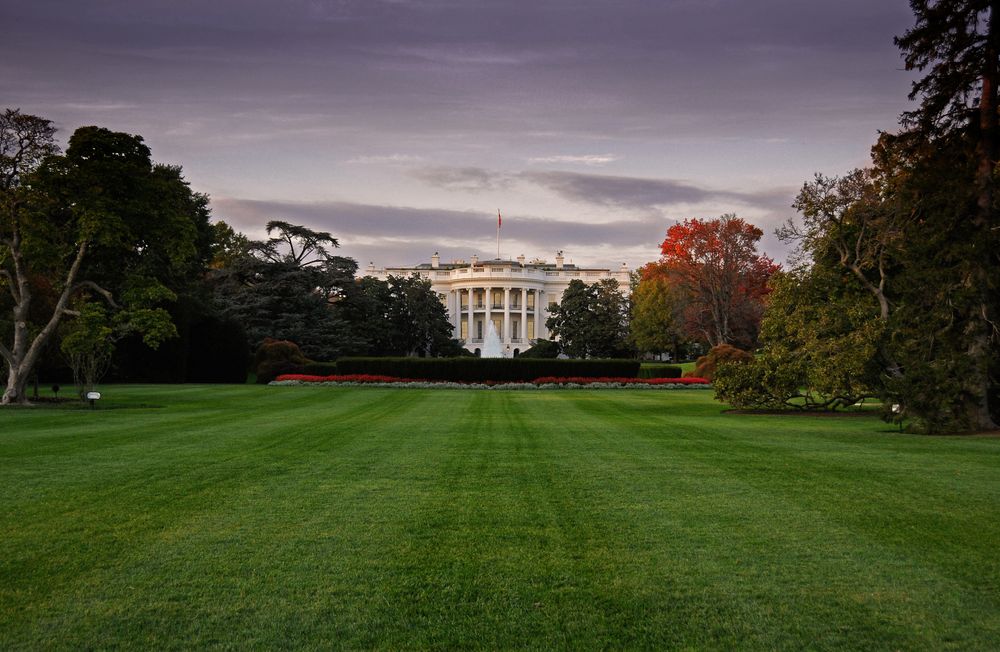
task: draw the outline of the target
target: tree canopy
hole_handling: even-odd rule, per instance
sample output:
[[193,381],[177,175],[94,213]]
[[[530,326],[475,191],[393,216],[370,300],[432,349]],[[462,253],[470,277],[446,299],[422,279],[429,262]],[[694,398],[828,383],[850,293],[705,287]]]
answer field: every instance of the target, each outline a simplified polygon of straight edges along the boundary
[[659,275],[683,296],[685,328],[689,336],[712,345],[732,344],[744,349],[752,348],[756,341],[769,278],[779,267],[768,256],[758,253],[757,244],[764,233],[759,229],[730,213],[713,220],[690,219],[670,227],[662,244],[660,264],[650,269],[648,276]]
[[981,0],[911,1],[917,24],[898,40],[909,68],[928,73],[914,83],[910,99],[920,99],[919,107],[902,115],[899,134],[882,134],[872,150],[872,167],[837,177],[818,176],[803,186],[795,205],[803,217],[780,233],[799,246],[800,266],[777,283],[763,335],[765,354],[753,364],[723,372],[716,389],[730,400],[752,403],[783,402],[804,387],[822,397],[818,404],[841,403],[875,393],[891,411],[886,416],[930,433],[995,429],[1000,409],[997,378],[1000,356],[1000,226],[996,207],[998,42],[1000,38],[1000,2]]
[[683,327],[683,298],[680,292],[670,281],[668,274],[659,268],[658,263],[649,263],[638,271],[638,279],[631,293],[631,315],[629,325],[629,340],[639,352],[654,354],[670,352],[676,360],[685,337]]
[[2,306],[11,319],[4,325],[9,335],[0,340],[0,352],[9,372],[2,402],[22,402],[27,379],[64,319],[81,315],[80,302],[101,301],[108,309],[108,317],[120,333],[138,333],[148,346],[156,346],[176,332],[163,305],[175,297],[174,289],[199,268],[198,254],[209,249],[207,199],[190,191],[178,168],[154,164],[142,137],[95,127],[83,127],[73,132],[64,155],[54,146],[54,130],[49,121],[8,109],[0,123],[0,176],[3,180],[0,221],[0,283],[5,291]]
[[554,336],[558,337],[562,353],[572,357],[583,358],[590,357],[603,358],[624,357],[631,354],[628,338],[628,320],[629,306],[615,279],[604,279],[589,286],[578,279],[572,279],[564,292],[560,303],[551,306],[546,324]]

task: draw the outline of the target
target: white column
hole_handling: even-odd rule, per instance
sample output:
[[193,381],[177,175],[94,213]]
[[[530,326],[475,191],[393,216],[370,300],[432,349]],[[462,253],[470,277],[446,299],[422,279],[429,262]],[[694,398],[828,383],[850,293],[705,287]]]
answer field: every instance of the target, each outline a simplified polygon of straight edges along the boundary
[[504,315],[502,327],[503,327],[503,332],[502,337],[505,344],[509,343],[511,338],[510,319],[510,287],[504,287]]
[[456,338],[460,335],[455,334],[457,321],[460,317],[460,316],[455,306],[455,291],[450,289],[447,293],[447,306],[449,321],[453,331],[452,336]]
[[471,342],[474,337],[474,318],[473,295],[473,288],[467,288],[468,298],[468,313],[467,317],[468,323],[467,336],[466,343],[471,345]]
[[490,323],[492,319],[492,287],[487,287],[485,290],[485,299],[484,303],[485,307],[485,312],[483,332],[484,341],[487,335]]
[[521,307],[520,328],[521,332],[519,336],[521,340],[522,344],[527,344],[527,299],[528,293],[527,288],[521,288]]
[[544,333],[544,324],[542,318],[542,296],[543,292],[539,290],[535,290],[535,335],[536,339],[545,339],[546,337]]

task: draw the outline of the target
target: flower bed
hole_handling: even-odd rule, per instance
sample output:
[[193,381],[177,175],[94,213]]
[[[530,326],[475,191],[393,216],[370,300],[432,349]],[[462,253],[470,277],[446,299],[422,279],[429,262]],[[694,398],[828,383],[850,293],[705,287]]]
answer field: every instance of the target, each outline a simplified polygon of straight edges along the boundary
[[709,383],[706,379],[693,377],[685,378],[641,378],[607,377],[590,378],[584,377],[541,377],[533,381],[534,384],[572,384],[585,385],[597,383],[629,385],[705,385]]
[[524,389],[572,389],[576,388],[597,389],[620,389],[625,388],[646,389],[710,388],[708,381],[701,378],[638,378],[616,377],[540,377],[531,382],[504,382],[488,381],[480,383],[462,383],[447,381],[431,381],[380,375],[360,374],[322,376],[299,374],[288,374],[279,376],[270,385],[293,385],[316,384],[328,386],[366,386],[445,389],[496,389],[501,390]]

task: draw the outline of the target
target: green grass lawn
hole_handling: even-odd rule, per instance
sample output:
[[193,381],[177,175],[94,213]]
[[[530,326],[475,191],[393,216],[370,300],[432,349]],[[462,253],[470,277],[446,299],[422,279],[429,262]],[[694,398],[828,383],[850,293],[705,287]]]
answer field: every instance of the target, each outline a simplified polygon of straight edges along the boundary
[[998,649],[1000,641],[1000,438],[926,438],[897,433],[873,417],[820,418],[726,415],[707,391],[445,391],[300,387],[134,387],[104,387],[104,409],[24,409],[0,411],[0,648],[188,648],[192,647],[565,648]]

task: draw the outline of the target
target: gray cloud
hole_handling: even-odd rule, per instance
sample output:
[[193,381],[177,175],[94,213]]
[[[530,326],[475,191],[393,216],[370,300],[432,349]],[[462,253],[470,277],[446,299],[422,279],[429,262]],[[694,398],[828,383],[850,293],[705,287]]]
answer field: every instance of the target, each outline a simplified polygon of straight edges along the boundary
[[602,165],[620,160],[621,157],[609,154],[586,154],[584,155],[556,155],[533,157],[528,159],[528,163],[558,163],[581,164],[591,166],[598,165]]
[[519,177],[549,189],[568,200],[605,206],[612,206],[650,210],[675,205],[704,203],[709,201],[734,203],[770,210],[784,210],[790,206],[793,192],[786,188],[767,189],[756,192],[737,192],[707,188],[679,180],[589,174],[563,171],[523,172]]
[[[304,203],[223,198],[212,201],[215,216],[246,232],[259,231],[268,220],[280,219],[330,232],[340,239],[344,251],[362,261],[364,251],[388,264],[410,264],[426,259],[433,250],[463,258],[473,253],[491,257],[496,255],[490,248],[495,232],[495,215],[462,211],[381,206],[341,202]],[[577,223],[513,214],[504,214],[503,239],[518,242],[528,257],[562,249],[584,251],[598,247],[631,248],[648,248],[648,261],[658,256],[657,246],[672,222],[661,218],[609,221],[597,224]]]
[[450,190],[479,191],[502,189],[509,187],[512,182],[511,176],[506,174],[477,167],[463,167],[435,166],[434,167],[418,168],[411,170],[412,176],[430,185]]

